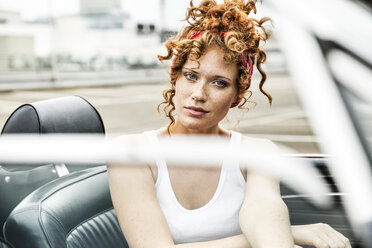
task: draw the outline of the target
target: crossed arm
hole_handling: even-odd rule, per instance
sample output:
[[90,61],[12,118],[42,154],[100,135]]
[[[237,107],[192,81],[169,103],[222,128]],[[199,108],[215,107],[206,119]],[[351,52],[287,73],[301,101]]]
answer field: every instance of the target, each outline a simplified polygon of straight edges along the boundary
[[[211,241],[179,244],[174,244],[165,218],[157,201],[154,183],[150,167],[146,166],[132,166],[108,165],[108,173],[110,185],[110,190],[114,206],[120,225],[128,243],[131,248],[150,248],[218,248],[227,247],[236,248],[281,247],[290,248],[294,247],[293,237],[297,244],[313,245],[320,248],[325,247],[351,247],[347,239],[327,225],[294,226],[290,227],[288,209],[280,197],[279,186],[277,181],[263,174],[255,172],[248,172],[245,199],[240,212],[239,220],[243,234]],[[331,238],[325,239],[327,231]]]
[[[150,168],[146,166],[132,166],[108,165],[108,172],[110,184],[110,189],[115,209],[122,229],[129,245],[134,248],[139,247],[185,247],[202,248],[215,247],[249,248],[251,246],[247,239],[256,247],[293,247],[293,241],[290,228],[287,208],[281,200],[278,189],[277,183],[265,177],[250,173],[247,179],[256,185],[247,191],[244,203],[241,210],[240,219],[241,226],[244,234],[212,241],[181,244],[174,245],[167,223],[156,198],[154,183]],[[247,184],[247,189],[252,185]],[[266,197],[261,197],[261,195],[266,195]],[[275,188],[274,192],[270,192]],[[265,191],[269,191],[268,195]]]
[[212,248],[220,248],[224,247],[239,248],[249,248],[251,247],[244,235],[239,235],[212,241],[191,243],[179,244],[175,245],[173,241],[165,218],[157,201],[154,184],[150,168],[143,166],[128,166],[124,167],[119,165],[108,165],[108,171],[110,186],[110,190],[112,197],[114,206],[123,232],[130,247],[133,248],[141,247],[145,248],[149,247],[158,248]]

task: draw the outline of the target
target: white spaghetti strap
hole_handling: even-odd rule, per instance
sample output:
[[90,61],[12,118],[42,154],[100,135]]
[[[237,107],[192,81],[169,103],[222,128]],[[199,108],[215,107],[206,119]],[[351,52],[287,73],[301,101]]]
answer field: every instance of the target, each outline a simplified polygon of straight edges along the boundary
[[[158,186],[158,185],[162,180],[168,176],[168,174],[165,160],[163,159],[156,159],[155,162],[158,170],[158,174],[155,185]],[[160,144],[159,140],[158,139],[157,134],[155,130],[150,130],[152,131],[145,131],[144,133],[148,139],[151,145],[152,145],[155,147],[159,146]]]
[[150,130],[152,131],[145,131],[144,133],[148,139],[149,141],[152,145],[156,145],[158,142],[156,135],[156,131],[154,130]]
[[236,149],[240,147],[241,144],[242,134],[238,132],[232,131],[231,132],[231,140],[230,145],[232,149]]
[[[242,138],[242,134],[238,132],[232,131],[231,132],[231,138],[230,147],[232,150],[239,149],[241,144]],[[238,162],[239,161],[235,160],[233,162],[233,166],[230,166],[229,170],[237,176],[240,183],[244,186],[245,184],[245,180]]]

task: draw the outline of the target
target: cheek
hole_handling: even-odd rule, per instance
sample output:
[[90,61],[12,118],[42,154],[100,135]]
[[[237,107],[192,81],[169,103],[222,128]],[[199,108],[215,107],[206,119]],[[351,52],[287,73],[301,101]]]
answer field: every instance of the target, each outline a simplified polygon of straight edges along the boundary
[[225,108],[229,109],[231,104],[235,101],[236,97],[236,94],[232,93],[232,91],[228,92],[221,92],[223,93],[218,92],[218,94],[213,94],[215,95],[211,96],[213,100],[214,104],[220,108]]
[[232,103],[232,98],[226,97],[226,95],[224,96],[215,96],[214,100],[211,102],[210,106],[213,106],[214,111],[214,115],[220,119],[224,118],[225,116],[228,112]]
[[221,104],[220,109],[220,111],[224,113],[225,114],[228,112],[232,103],[231,99],[227,99],[227,100],[222,103],[224,104]]
[[189,87],[185,87],[185,83],[180,80],[180,81],[176,83],[175,90],[175,102],[180,101],[181,101],[191,95],[191,91]]

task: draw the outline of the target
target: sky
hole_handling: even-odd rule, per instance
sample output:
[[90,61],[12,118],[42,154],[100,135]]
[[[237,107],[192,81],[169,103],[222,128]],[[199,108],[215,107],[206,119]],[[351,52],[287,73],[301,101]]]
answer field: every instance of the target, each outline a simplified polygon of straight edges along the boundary
[[[22,16],[25,20],[31,20],[40,17],[44,17],[52,15],[56,16],[72,14],[77,14],[79,11],[79,0],[4,0],[0,0],[0,10],[7,10],[20,12]],[[159,24],[160,20],[160,0],[122,0],[122,8],[129,13],[134,21]],[[185,11],[189,1],[185,0],[164,0],[166,5],[165,14],[165,21],[170,27],[179,26],[181,22],[178,22],[183,19],[185,15]],[[173,23],[173,26],[168,24]]]

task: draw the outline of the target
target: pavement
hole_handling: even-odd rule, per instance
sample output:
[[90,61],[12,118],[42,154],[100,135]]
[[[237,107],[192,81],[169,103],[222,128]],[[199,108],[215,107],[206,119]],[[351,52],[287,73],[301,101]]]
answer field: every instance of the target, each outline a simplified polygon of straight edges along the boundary
[[106,86],[111,86],[127,84],[156,83],[166,81],[167,77],[167,69],[163,67],[158,68],[138,69],[132,70],[129,69],[125,70],[116,71],[76,72],[53,73],[49,72],[15,72],[4,74],[0,74],[0,92],[4,91],[23,90],[28,89],[32,90],[39,89],[53,89],[70,88],[83,87]]
[[[37,80],[23,81],[18,79],[26,76],[9,75],[8,80],[13,76],[13,81],[4,82],[4,76],[0,82],[0,127],[4,125],[6,120],[15,109],[22,104],[58,97],[73,95],[78,95],[83,97],[93,104],[102,116],[108,136],[113,135],[135,133],[158,128],[167,124],[168,120],[161,114],[157,113],[157,106],[162,100],[162,91],[168,87],[166,70],[151,70],[147,69],[128,72],[106,73],[84,75],[80,74],[78,78],[74,78],[69,75],[65,75],[58,81],[52,83],[48,82],[48,76],[44,80]],[[226,128],[236,130],[253,137],[267,138],[279,144],[285,145],[301,153],[319,153],[318,141],[312,132],[312,128],[300,103],[289,75],[285,74],[271,74],[264,88],[273,96],[273,106],[270,107],[267,100],[256,87],[252,87],[253,95],[249,100],[257,104],[248,103],[245,110],[234,108],[221,124]],[[253,86],[258,85],[258,81],[253,81]]]

